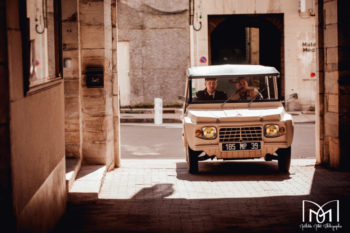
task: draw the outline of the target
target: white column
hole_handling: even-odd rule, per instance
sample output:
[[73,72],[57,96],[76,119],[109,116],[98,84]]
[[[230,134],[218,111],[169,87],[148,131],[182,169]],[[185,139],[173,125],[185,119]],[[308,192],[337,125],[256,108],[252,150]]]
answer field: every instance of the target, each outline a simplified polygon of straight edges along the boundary
[[163,102],[161,98],[155,98],[154,101],[154,124],[159,125],[163,123]]

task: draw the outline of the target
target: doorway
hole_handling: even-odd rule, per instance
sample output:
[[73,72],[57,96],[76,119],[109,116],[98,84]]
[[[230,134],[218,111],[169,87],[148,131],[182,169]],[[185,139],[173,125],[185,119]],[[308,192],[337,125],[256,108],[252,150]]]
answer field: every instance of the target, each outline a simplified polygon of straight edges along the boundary
[[256,15],[222,15],[208,16],[209,49],[210,53],[209,60],[209,64],[256,64],[272,66],[279,70],[281,74],[279,85],[280,96],[284,96],[284,42],[284,31],[283,27],[284,23],[284,18],[283,14],[260,14]]

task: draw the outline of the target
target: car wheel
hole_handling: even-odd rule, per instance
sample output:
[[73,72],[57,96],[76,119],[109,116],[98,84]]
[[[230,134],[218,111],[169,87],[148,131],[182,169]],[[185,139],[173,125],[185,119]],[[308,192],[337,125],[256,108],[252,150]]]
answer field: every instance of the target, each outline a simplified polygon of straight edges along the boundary
[[278,167],[279,171],[285,173],[289,172],[291,160],[291,147],[287,147],[289,148],[282,148],[277,151],[278,157]]
[[198,155],[202,152],[200,151],[196,151],[192,150],[188,145],[186,152],[187,153],[186,155],[188,163],[189,168],[189,172],[192,174],[197,174],[198,172]]

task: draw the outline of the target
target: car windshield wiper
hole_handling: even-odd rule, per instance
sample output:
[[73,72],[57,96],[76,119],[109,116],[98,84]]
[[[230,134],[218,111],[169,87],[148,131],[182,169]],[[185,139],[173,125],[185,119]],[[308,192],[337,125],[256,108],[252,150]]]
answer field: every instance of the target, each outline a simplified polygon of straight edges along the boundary
[[230,98],[229,98],[223,102],[220,107],[221,107],[222,110],[225,104],[226,103],[230,101]]

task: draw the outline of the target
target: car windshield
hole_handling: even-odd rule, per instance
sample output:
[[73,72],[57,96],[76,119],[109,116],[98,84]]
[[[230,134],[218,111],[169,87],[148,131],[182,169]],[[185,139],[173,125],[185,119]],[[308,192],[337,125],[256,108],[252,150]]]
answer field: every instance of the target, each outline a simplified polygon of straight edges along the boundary
[[188,103],[212,103],[235,102],[250,102],[252,101],[257,102],[274,101],[278,100],[276,75],[255,75],[253,76],[244,76],[212,77],[214,76],[190,78],[189,81]]

